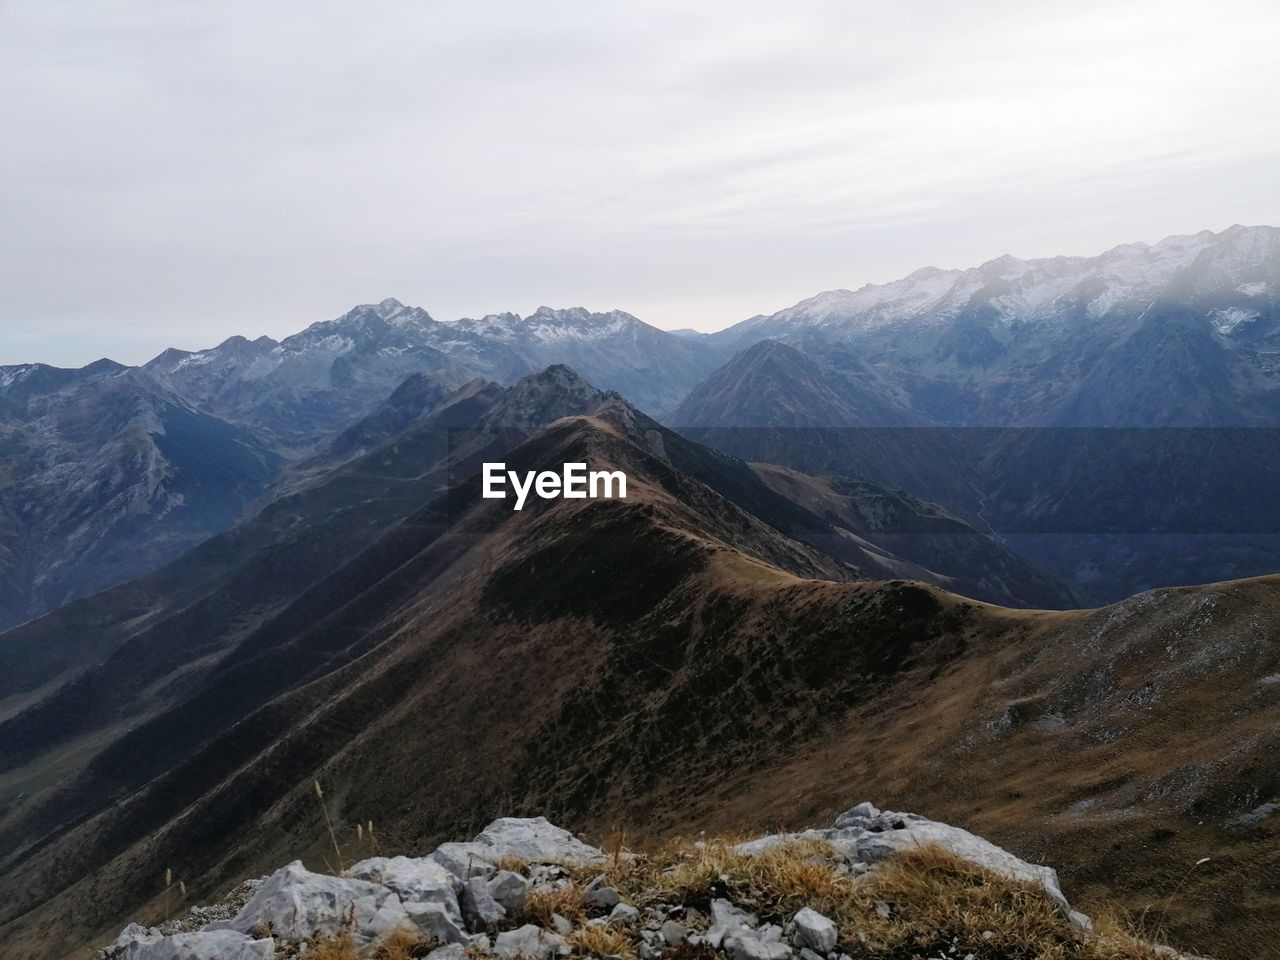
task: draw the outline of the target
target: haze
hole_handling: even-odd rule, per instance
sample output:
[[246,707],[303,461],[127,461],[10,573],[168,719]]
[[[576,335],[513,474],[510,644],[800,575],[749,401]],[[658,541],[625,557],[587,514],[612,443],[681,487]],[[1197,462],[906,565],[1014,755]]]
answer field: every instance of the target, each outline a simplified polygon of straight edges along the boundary
[[998,255],[1094,254],[1119,243],[1242,223],[1280,222],[1280,8],[1274,2],[881,4],[376,2],[356,5],[309,2],[184,4],[10,0],[0,5],[0,280],[4,294],[0,360],[80,365],[102,356],[139,363],[168,346],[203,348],[234,334],[282,336],[357,304],[394,296],[445,319],[546,305],[625,309],[658,326],[715,329],[827,289],[890,280],[926,264],[968,266]]

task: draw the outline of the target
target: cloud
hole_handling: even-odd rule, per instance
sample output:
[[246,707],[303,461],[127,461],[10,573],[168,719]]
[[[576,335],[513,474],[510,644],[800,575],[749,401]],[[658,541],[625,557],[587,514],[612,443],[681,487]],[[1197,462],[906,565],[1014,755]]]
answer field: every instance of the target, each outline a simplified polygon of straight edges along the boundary
[[35,359],[78,364],[103,353],[137,361],[169,344],[200,347],[234,333],[279,335],[391,294],[446,318],[552,303],[624,308],[662,326],[718,327],[828,288],[894,278],[926,263],[961,266],[1000,254],[1092,253],[1120,242],[1245,222],[1280,221],[1278,10],[1272,2],[1074,4],[1068,9],[1016,3],[593,3],[439,2],[162,4],[158,2],[11,0],[0,9],[0,217],[0,281],[6,297],[0,362]]

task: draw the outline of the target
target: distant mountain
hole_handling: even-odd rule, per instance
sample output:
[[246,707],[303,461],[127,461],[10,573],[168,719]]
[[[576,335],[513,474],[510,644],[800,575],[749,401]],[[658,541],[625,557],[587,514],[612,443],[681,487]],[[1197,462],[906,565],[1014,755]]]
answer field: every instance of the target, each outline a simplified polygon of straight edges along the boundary
[[0,368],[0,625],[7,626],[57,607],[68,600],[146,573],[199,541],[232,525],[246,502],[261,494],[278,474],[282,460],[246,430],[202,412],[140,371],[104,360],[75,371],[37,365]]
[[1087,602],[1109,602],[1155,586],[1259,575],[1275,570],[1280,548],[1280,495],[1270,479],[1280,468],[1280,229],[1235,227],[1225,231],[1123,246],[1095,258],[1064,257],[1027,261],[1004,257],[970,270],[923,269],[896,283],[823,294],[768,317],[757,317],[708,338],[717,344],[744,347],[666,417],[688,435],[732,454],[814,473],[862,477],[941,504],[980,529],[998,531],[1033,564],[1073,583]]
[[[478,320],[461,320],[449,327],[504,345],[536,370],[553,363],[565,363],[602,388],[614,390],[649,414],[661,414],[681,400],[689,390],[718,364],[723,356],[708,345],[651,326],[620,310],[598,315],[581,308],[553,309],[543,306],[526,318],[510,313],[490,315]],[[477,371],[493,378],[493,372]]]
[[[0,937],[21,957],[66,956],[130,916],[152,923],[160,912],[155,865],[173,864],[197,901],[297,855],[320,861],[329,842],[312,785],[322,781],[342,845],[370,818],[389,849],[428,849],[502,813],[544,813],[577,828],[604,829],[644,814],[658,833],[690,832],[741,803],[760,821],[790,823],[858,787],[902,804],[940,809],[1026,847],[1055,843],[1069,885],[1102,885],[1140,907],[1186,873],[1189,849],[1231,849],[1233,826],[1271,794],[1267,760],[1276,747],[1275,700],[1258,694],[1278,668],[1270,629],[1279,617],[1271,581],[1162,592],[1101,611],[1009,611],[906,582],[850,583],[841,562],[797,536],[816,529],[819,515],[777,491],[796,482],[810,503],[838,511],[845,530],[871,533],[893,504],[789,474],[765,482],[760,471],[678,437],[624,402],[556,368],[518,388],[467,388],[463,421],[489,426],[444,449],[484,457],[536,402],[588,401],[584,412],[560,418],[509,447],[501,457],[515,470],[555,469],[569,460],[627,472],[627,500],[535,500],[523,512],[481,497],[475,472],[454,459],[456,484],[407,508],[344,562],[313,566],[314,584],[251,609],[252,588],[267,591],[308,556],[305,544],[237,554],[241,530],[214,540],[181,562],[236,569],[234,593],[214,588],[197,616],[170,606],[141,619],[124,611],[149,608],[135,583],[0,637],[0,651],[67,633],[65,616],[108,623],[116,639],[76,676],[48,675],[0,701]],[[374,472],[411,479],[436,460],[448,404],[409,429],[428,436],[396,439],[340,468],[348,489],[330,501],[373,510]],[[1272,905],[1230,897],[1204,902],[1209,920],[1193,931],[1209,948],[1263,935]],[[1262,889],[1275,843],[1264,834],[1221,882]],[[381,522],[368,512],[342,519],[336,509],[312,542],[319,547]],[[282,502],[273,541],[331,497],[315,486],[313,504]],[[203,625],[219,617],[212,633],[151,632],[172,616]],[[1202,764],[1202,744],[1231,745],[1231,763]],[[1186,888],[1213,894],[1215,874],[1203,871]],[[1193,717],[1198,738],[1169,738]],[[943,514],[919,508],[919,523],[945,522]]]
[[545,307],[524,318],[508,313],[442,324],[422,310],[389,298],[377,304],[360,305],[336,320],[317,323],[282,341],[232,339],[215,348],[194,352],[168,350],[143,369],[203,410],[262,432],[285,453],[307,452],[370,412],[411,376],[432,372],[453,385],[475,376],[507,383],[554,363],[567,363],[607,389],[614,389],[644,408],[659,412],[674,404],[719,361],[711,347],[690,343],[619,311],[599,315],[580,308],[557,310]]
[[762,339],[782,340],[839,369],[853,359],[876,370],[916,413],[949,425],[1167,426],[1274,425],[1280,422],[1280,228],[1235,226],[1222,232],[1168,238],[1153,246],[1129,243],[1097,256],[1021,260],[1008,255],[964,271],[925,267],[894,283],[823,293],[770,316],[755,317],[710,336],[711,343],[740,348]]
[[933,422],[917,413],[871,370],[853,360],[838,371],[828,364],[820,364],[796,349],[774,340],[763,340],[743,350],[699,384],[663,420],[673,425],[703,428],[858,427],[924,425]]

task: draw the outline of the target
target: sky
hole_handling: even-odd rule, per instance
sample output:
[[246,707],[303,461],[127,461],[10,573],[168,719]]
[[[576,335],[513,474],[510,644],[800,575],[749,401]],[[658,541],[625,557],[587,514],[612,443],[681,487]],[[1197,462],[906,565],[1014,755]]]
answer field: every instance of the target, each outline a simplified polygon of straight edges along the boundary
[[659,327],[713,330],[823,291],[892,280],[922,266],[967,267],[999,255],[1095,254],[1121,243],[1280,219],[1280,10],[1274,0],[1034,3],[856,2],[466,0],[258,1],[0,0],[0,361],[79,365],[104,356],[136,364],[170,346],[201,349],[234,334],[283,336],[367,302],[394,296],[443,320],[546,305],[626,310]]

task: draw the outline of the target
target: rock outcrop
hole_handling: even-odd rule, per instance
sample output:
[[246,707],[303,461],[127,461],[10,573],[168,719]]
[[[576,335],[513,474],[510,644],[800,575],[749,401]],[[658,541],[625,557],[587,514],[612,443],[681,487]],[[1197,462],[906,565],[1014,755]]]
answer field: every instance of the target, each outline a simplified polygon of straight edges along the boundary
[[[1031,864],[967,831],[913,814],[884,812],[865,802],[841,815],[833,827],[766,836],[745,843],[715,847],[733,862],[739,878],[713,877],[711,898],[684,903],[707,878],[686,886],[670,879],[710,849],[698,844],[650,874],[631,872],[632,854],[610,857],[542,818],[496,820],[470,842],[446,844],[424,857],[376,857],[354,864],[342,877],[313,873],[297,861],[240,889],[244,902],[236,908],[195,908],[185,920],[152,930],[131,923],[97,960],[265,960],[308,956],[317,942],[338,941],[354,956],[372,956],[388,936],[411,937],[432,960],[465,960],[482,956],[552,960],[569,955],[626,956],[657,960],[678,949],[678,957],[711,959],[718,951],[732,960],[854,960],[872,940],[838,903],[832,917],[809,905],[780,912],[777,904],[794,901],[795,889],[763,897],[741,895],[742,878],[787,856],[806,869],[827,869],[854,901],[865,882],[873,885],[881,864],[928,849],[995,883],[1007,882],[1013,891],[1043,890],[1041,912],[1082,950],[1069,956],[1098,957],[1084,950],[1094,936],[1085,917],[1071,911],[1052,868]],[[876,900],[865,906],[868,925],[892,923],[900,907]],[[972,950],[951,933],[951,956],[994,957],[980,943]],[[1107,957],[1150,956],[1150,946],[1140,945],[1142,953],[1108,952]]]

